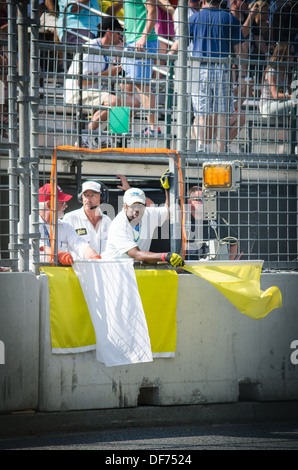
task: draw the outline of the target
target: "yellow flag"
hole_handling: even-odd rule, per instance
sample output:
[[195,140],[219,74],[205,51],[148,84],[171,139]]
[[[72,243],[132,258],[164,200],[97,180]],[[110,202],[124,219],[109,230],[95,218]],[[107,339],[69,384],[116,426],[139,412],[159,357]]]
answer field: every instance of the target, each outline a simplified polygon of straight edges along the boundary
[[[41,270],[47,274],[49,281],[50,311],[50,323],[52,343],[52,352],[59,353],[83,352],[95,348],[96,338],[92,322],[79,280],[73,269],[69,267],[42,267]],[[142,270],[135,270],[135,274],[147,323],[153,357],[171,357],[175,355],[176,341],[176,311],[178,280],[178,276],[175,271],[165,270]]]
[[40,269],[47,274],[49,281],[50,321],[52,348],[53,352],[60,353],[81,352],[94,349],[96,344],[96,338],[93,326],[87,305],[77,276],[71,267],[43,267]]
[[203,265],[200,266],[196,264],[184,265],[183,269],[200,277],[208,281],[214,286],[242,313],[254,319],[260,319],[264,317],[271,311],[282,306],[282,298],[280,290],[275,286],[269,288],[265,291],[260,290],[260,279],[262,263],[254,263],[240,262],[236,264],[230,263]]
[[166,357],[174,356],[176,345],[176,308],[177,300],[178,278],[176,271],[172,270],[145,270],[141,269],[135,271],[137,283],[145,314],[151,343],[152,352],[155,357],[161,356]]

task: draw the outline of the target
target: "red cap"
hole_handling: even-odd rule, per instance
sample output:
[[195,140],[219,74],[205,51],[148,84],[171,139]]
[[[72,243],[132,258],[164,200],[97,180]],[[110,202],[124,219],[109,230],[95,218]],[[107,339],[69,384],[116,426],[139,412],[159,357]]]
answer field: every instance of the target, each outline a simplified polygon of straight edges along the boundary
[[[39,202],[49,201],[51,198],[51,185],[48,183],[39,189]],[[63,193],[62,189],[57,185],[57,197],[58,201],[63,202],[69,201],[72,197],[72,195],[70,195]]]

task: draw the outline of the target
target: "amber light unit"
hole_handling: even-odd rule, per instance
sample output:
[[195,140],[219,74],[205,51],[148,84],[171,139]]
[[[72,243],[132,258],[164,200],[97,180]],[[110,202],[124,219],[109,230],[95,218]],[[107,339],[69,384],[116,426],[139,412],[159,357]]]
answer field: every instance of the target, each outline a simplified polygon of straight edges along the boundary
[[218,189],[222,188],[227,189],[232,186],[232,168],[230,164],[206,164],[203,169],[203,185],[205,189]]

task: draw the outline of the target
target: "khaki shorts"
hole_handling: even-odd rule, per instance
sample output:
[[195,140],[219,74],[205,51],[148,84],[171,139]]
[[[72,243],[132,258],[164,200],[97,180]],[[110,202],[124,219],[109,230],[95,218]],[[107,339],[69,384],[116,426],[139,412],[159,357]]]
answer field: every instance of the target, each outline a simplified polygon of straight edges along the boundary
[[[87,90],[82,90],[82,107],[85,108],[86,106],[87,111],[91,108],[98,108],[103,105],[106,99],[110,94],[107,91],[95,89],[89,89]],[[79,101],[80,95],[80,94],[81,93],[77,92],[72,95],[71,99],[67,101],[67,104],[73,104],[77,105]]]

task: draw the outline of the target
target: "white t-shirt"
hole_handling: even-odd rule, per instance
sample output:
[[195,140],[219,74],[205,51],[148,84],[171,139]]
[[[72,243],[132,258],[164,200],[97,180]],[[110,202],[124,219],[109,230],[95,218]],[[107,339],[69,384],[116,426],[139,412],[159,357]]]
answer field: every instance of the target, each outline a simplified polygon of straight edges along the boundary
[[103,259],[108,259],[121,257],[122,258],[128,257],[127,252],[134,247],[138,246],[141,251],[149,251],[155,228],[162,225],[168,217],[169,212],[167,206],[161,207],[146,207],[144,214],[139,225],[139,230],[130,224],[124,211],[124,209],[117,215],[110,225],[106,249],[103,255]]
[[[58,228],[57,247],[58,251],[69,252],[76,255],[79,259],[84,259],[84,253],[88,243],[80,237],[77,234],[73,227],[64,221],[58,220]],[[41,217],[39,217],[39,227],[40,237],[39,246],[50,246],[50,225],[45,223]],[[44,251],[40,251],[40,263],[48,262],[48,259]],[[32,260],[32,248],[29,252],[29,258],[30,270],[33,270]],[[28,223],[30,223],[31,231],[34,229],[31,226],[31,217]]]
[[259,103],[259,108],[262,113],[268,106],[274,102],[279,101],[278,99],[274,99],[271,93],[271,87],[270,82],[275,78],[276,85],[278,89],[285,93],[289,93],[288,84],[284,82],[277,70],[273,67],[269,67],[265,74]]
[[[109,64],[113,62],[114,58],[109,55],[100,55],[89,53],[83,54],[83,59],[82,74],[85,76],[90,74],[99,76],[99,78],[92,77],[93,82],[87,86],[83,87],[83,88],[101,89],[100,79],[101,72],[105,71],[109,66]],[[64,93],[64,98],[66,103],[70,103],[74,94],[79,91],[78,79],[77,78],[79,74],[79,59],[80,55],[76,54],[71,64],[67,73],[70,74],[74,74],[74,78],[66,78],[65,82]],[[85,45],[91,47],[95,49],[102,49],[99,37],[88,41]]]
[[[82,239],[88,243],[99,255],[105,250],[107,241],[108,231],[111,223],[111,219],[105,214],[101,214],[102,218],[96,230],[95,228],[88,218],[85,212],[83,206],[82,208],[69,212],[64,215],[63,220],[72,226],[80,237]],[[74,259],[78,259],[75,255]]]

